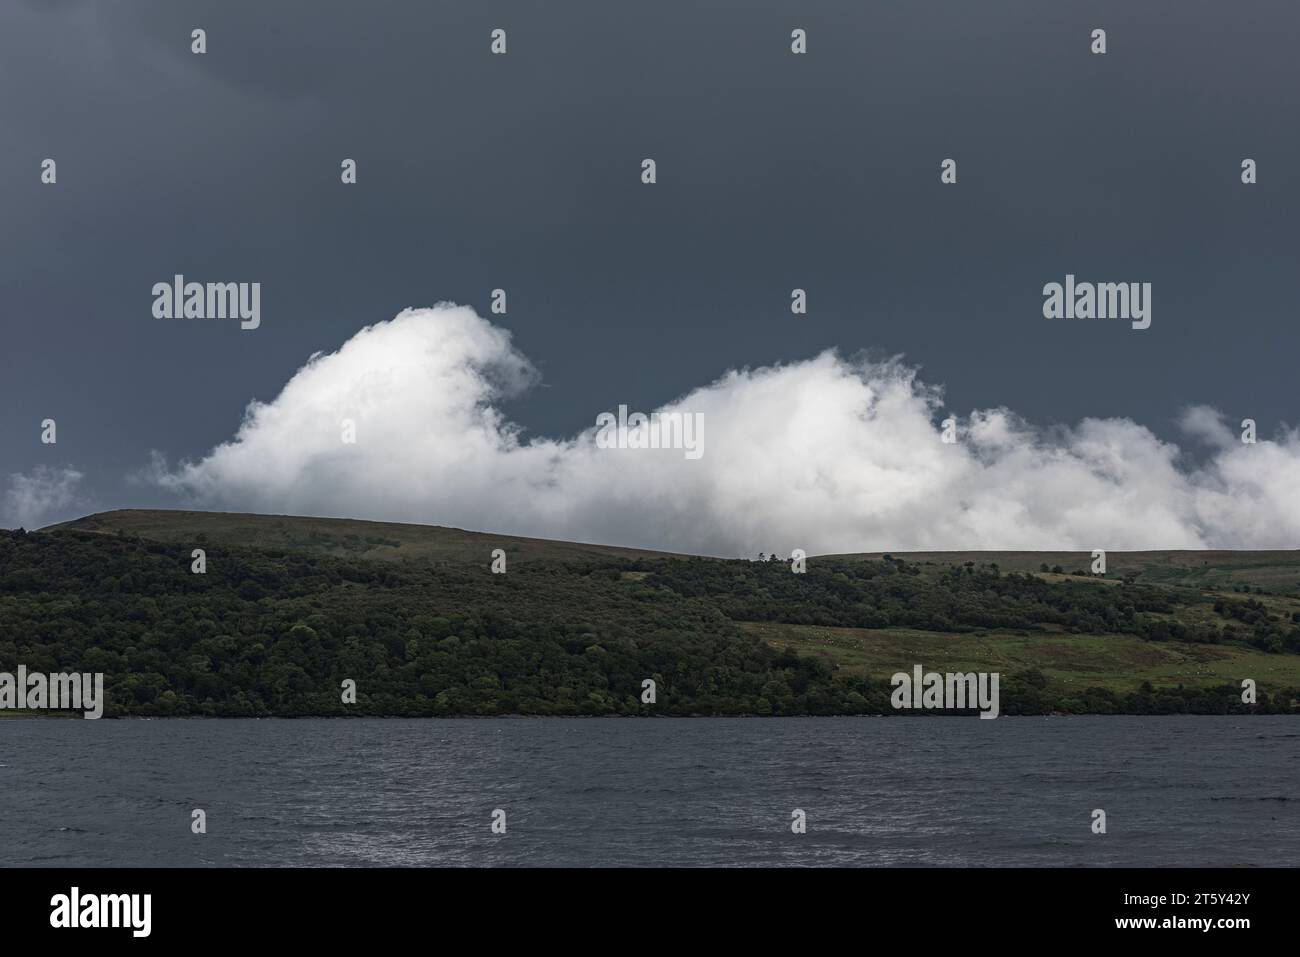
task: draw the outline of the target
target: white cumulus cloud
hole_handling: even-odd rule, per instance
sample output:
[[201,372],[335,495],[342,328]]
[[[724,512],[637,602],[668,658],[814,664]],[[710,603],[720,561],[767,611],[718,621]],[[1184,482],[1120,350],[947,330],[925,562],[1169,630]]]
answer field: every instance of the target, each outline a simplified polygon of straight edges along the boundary
[[[1189,409],[1183,426],[1211,455],[1197,466],[1177,448],[1129,419],[1086,419],[1071,428],[1038,429],[1002,407],[958,416],[958,442],[941,442],[942,393],[901,362],[848,359],[831,350],[806,361],[731,372],[654,411],[704,414],[704,455],[692,461],[682,451],[598,448],[595,426],[569,438],[528,438],[498,410],[500,399],[526,390],[538,378],[530,362],[512,346],[509,334],[464,307],[443,303],[364,328],[334,353],[313,355],[271,402],[252,402],[236,435],[200,459],[171,466],[157,455],[149,475],[193,504],[220,509],[417,522],[505,533],[725,555],[803,548],[810,553],[878,550],[1291,548],[1300,544],[1300,438],[1290,431],[1248,446],[1210,408]],[[344,420],[355,422],[356,442],[343,442]]]
[[84,474],[74,469],[39,466],[29,472],[8,474],[0,496],[0,527],[31,529],[76,517],[85,511],[88,503],[80,491]]

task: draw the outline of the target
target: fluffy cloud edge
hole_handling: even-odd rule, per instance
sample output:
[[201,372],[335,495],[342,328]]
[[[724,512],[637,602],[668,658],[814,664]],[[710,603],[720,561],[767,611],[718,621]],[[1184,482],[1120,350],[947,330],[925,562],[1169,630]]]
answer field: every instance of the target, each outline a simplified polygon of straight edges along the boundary
[[[503,330],[464,306],[444,302],[365,327],[334,352],[313,354],[270,402],[251,402],[235,435],[198,459],[170,466],[160,453],[141,474],[144,480],[201,507],[448,525],[502,533],[722,555],[752,555],[759,550],[803,548],[810,553],[871,551],[1291,548],[1300,540],[1300,509],[1288,491],[1300,480],[1300,440],[1290,431],[1246,445],[1208,405],[1186,410],[1183,432],[1211,453],[1199,466],[1181,449],[1129,418],[1088,418],[1072,426],[1039,429],[1007,408],[980,409],[962,417],[944,414],[942,392],[899,358],[878,361],[828,350],[810,359],[729,372],[648,413],[698,415],[707,426],[703,455],[694,462],[673,449],[599,448],[596,425],[573,436],[528,438],[497,406],[537,382],[536,370]],[[342,439],[350,421],[355,442]]]

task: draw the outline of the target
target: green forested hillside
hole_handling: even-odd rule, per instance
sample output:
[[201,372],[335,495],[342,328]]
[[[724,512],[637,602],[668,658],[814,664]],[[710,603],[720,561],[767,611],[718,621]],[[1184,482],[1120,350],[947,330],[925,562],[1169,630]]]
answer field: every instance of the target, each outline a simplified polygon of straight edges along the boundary
[[[355,523],[162,512],[106,515],[41,533],[0,532],[0,670],[103,671],[111,714],[169,715],[806,714],[890,714],[888,677],[919,663],[928,669],[1000,671],[1002,713],[1097,712],[1265,712],[1296,709],[1300,689],[1300,599],[1241,584],[1221,588],[1143,583],[1141,574],[1106,580],[1040,570],[1010,573],[994,560],[810,558],[806,574],[792,574],[788,563],[567,551],[591,547],[539,542],[503,575],[491,574],[489,555],[504,539],[415,526],[376,526],[408,530],[397,547],[368,541]],[[375,560],[371,548],[405,548],[408,541],[423,544],[407,561]],[[1240,680],[1254,678],[1262,695],[1253,709],[1240,702]],[[261,527],[260,547],[225,545],[248,527]],[[118,516],[141,516],[150,538],[128,533]],[[357,704],[343,704],[339,685],[347,678],[357,682]],[[190,571],[194,546],[207,550],[206,574]],[[642,681],[656,681],[657,703],[641,703]],[[157,527],[171,514],[179,518],[169,534]],[[356,534],[362,546],[335,553]]]

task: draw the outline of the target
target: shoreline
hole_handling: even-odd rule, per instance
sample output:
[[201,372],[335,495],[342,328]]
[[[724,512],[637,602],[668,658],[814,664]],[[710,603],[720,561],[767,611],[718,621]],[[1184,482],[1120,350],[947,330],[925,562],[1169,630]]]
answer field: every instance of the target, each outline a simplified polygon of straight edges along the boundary
[[[480,715],[405,715],[395,714],[339,715],[278,715],[256,716],[175,715],[169,716],[119,715],[90,719],[64,714],[21,714],[0,712],[0,719],[102,721],[290,721],[317,720],[353,721],[364,720],[459,721],[509,720],[514,721],[545,720],[616,720],[620,721],[657,720],[709,721],[720,720],[798,720],[927,719],[945,720],[978,719],[978,712],[960,715],[927,713],[900,715],[881,714],[793,715],[767,715],[745,714],[717,715],[677,715],[657,714],[635,715],[544,715],[522,714]],[[1135,718],[1231,718],[1252,719],[1273,717],[1300,718],[1294,714],[1262,712],[1222,714],[1168,713],[1147,714],[1135,713],[1114,714],[1053,712],[1039,715],[1000,715],[996,720],[1014,719],[1029,720],[1076,718],[1101,718],[1112,719]]]

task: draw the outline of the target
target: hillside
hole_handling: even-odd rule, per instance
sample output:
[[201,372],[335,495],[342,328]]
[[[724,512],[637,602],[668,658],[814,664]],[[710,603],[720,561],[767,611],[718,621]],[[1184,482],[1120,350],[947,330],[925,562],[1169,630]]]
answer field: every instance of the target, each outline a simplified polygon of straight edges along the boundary
[[[326,519],[171,511],[123,511],[95,515],[36,533],[0,532],[0,670],[102,671],[109,691],[110,715],[890,714],[888,676],[917,664],[940,671],[999,671],[1003,714],[1088,713],[1260,713],[1300,709],[1300,597],[1288,585],[1297,574],[1297,553],[1138,553],[1109,555],[1108,578],[1065,573],[1085,569],[1091,556],[1039,553],[991,553],[813,557],[799,576],[783,561],[722,560],[405,525]],[[1258,682],[1261,702],[1248,708],[1239,701],[1242,678]],[[358,702],[341,705],[338,687],[346,678],[358,682]],[[507,548],[509,572],[491,574],[490,551]],[[644,678],[656,681],[659,701],[648,707],[639,700]],[[205,574],[191,572],[191,549],[202,546],[208,555]]]
[[383,561],[426,560],[430,561],[486,563],[493,549],[505,548],[509,563],[536,561],[568,561],[597,559],[673,557],[669,553],[466,531],[449,527],[343,519],[193,511],[124,509],[96,514],[54,526],[43,531],[78,531],[128,535],[198,547],[203,543],[323,554],[336,557]]
[[[1279,594],[1300,595],[1300,551],[1226,550],[1172,551],[1106,551],[1107,579],[1117,580],[1130,576],[1143,582],[1199,588],[1210,587],[1230,590],[1235,586],[1250,586]],[[1044,563],[1050,569],[1058,567],[1066,574],[1091,570],[1092,552],[972,551],[968,552],[900,552],[892,553],[910,561],[943,565],[962,565],[969,561],[995,563],[1004,571],[1039,573]],[[825,557],[880,560],[884,553],[861,554]]]
[[[481,533],[449,527],[346,519],[157,509],[123,509],[95,514],[50,527],[44,531],[71,530],[130,535],[182,544],[206,542],[231,546],[278,549],[381,561],[423,560],[483,562],[493,548],[504,547],[511,562],[686,557],[652,550]],[[1247,585],[1280,595],[1300,595],[1300,551],[1107,551],[1107,582],[1130,576],[1154,584],[1226,589]],[[949,566],[972,562],[997,564],[1003,571],[1042,574],[1042,564],[1067,574],[1091,568],[1091,552],[973,551],[968,552],[895,552],[891,555],[916,563]],[[814,556],[818,559],[880,561],[887,552]]]

